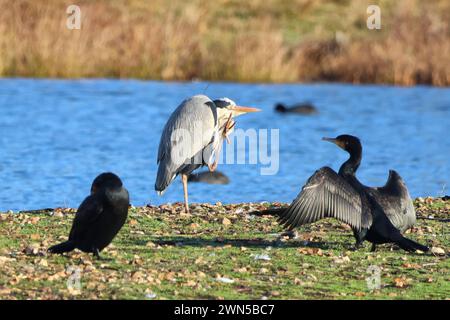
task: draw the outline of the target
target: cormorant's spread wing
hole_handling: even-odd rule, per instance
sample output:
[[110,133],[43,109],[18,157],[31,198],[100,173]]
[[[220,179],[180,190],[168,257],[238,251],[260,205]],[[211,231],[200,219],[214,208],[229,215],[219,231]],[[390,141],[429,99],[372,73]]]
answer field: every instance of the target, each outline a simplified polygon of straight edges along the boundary
[[70,239],[83,233],[86,228],[87,228],[99,218],[103,212],[103,205],[101,200],[98,194],[94,194],[89,196],[83,201],[79,207],[75,216],[69,238]]
[[345,180],[329,167],[323,167],[315,172],[308,180],[300,193],[290,206],[280,216],[280,222],[290,229],[301,225],[314,222],[327,217],[332,217],[348,224],[352,227],[359,229],[368,222],[362,222],[362,207],[361,198],[358,192]]

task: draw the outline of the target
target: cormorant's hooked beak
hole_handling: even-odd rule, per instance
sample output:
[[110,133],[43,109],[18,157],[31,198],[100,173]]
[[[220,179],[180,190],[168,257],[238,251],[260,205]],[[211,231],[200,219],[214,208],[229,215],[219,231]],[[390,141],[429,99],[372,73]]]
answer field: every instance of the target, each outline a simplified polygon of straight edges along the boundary
[[247,113],[255,112],[259,112],[262,110],[260,109],[251,107],[237,106],[229,106],[228,109],[231,110],[234,117],[237,116]]
[[343,142],[335,138],[333,138],[323,137],[322,139],[323,141],[327,141],[335,144],[341,148],[345,149],[344,148],[344,146]]

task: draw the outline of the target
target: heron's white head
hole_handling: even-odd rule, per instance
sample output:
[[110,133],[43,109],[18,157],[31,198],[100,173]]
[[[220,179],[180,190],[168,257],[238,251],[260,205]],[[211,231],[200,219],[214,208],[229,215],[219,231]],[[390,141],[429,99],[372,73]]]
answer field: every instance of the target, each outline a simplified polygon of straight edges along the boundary
[[260,109],[249,107],[237,106],[236,103],[232,100],[228,98],[224,97],[225,98],[220,98],[213,101],[217,108],[217,112],[219,120],[223,120],[223,119],[227,120],[230,116],[230,114],[232,118],[239,116],[243,114],[253,112],[257,112],[261,111]]

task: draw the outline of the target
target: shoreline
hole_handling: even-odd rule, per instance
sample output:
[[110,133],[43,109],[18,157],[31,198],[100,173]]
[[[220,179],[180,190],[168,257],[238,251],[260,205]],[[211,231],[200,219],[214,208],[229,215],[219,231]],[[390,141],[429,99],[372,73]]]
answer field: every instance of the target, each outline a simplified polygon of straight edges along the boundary
[[[300,228],[294,238],[286,236],[274,216],[251,215],[251,211],[266,208],[268,204],[253,203],[223,205],[193,204],[190,214],[181,213],[182,204],[139,207],[130,207],[128,220],[113,242],[101,253],[107,260],[97,260],[90,255],[77,250],[64,255],[47,254],[47,247],[66,239],[76,209],[54,209],[53,213],[39,214],[0,214],[0,297],[6,299],[244,299],[448,299],[450,290],[448,275],[450,271],[450,240],[448,236],[449,223],[439,220],[450,218],[450,200],[447,196],[446,200],[427,198],[415,200],[415,206],[419,219],[414,227],[406,232],[408,237],[435,248],[430,254],[409,254],[391,245],[379,245],[376,252],[370,252],[368,243],[358,250],[352,250],[354,240],[349,227],[330,218]],[[376,290],[368,290],[366,283],[367,269],[374,265],[381,269],[381,287]],[[81,285],[77,291],[66,285],[73,269],[79,270]]]
[[[273,207],[278,207],[289,206],[290,203],[286,202],[272,202],[265,201],[261,202],[250,202],[234,203],[222,204],[220,201],[214,204],[210,203],[190,203],[190,207],[193,211],[199,208],[222,208],[227,211],[237,208],[255,208],[255,210]],[[14,211],[12,210],[0,211],[0,214],[50,214],[55,211],[66,211],[75,213],[76,208],[62,207],[54,207],[56,208],[46,207],[48,208],[34,209],[27,209]],[[150,208],[153,210],[171,210],[182,213],[184,203],[180,202],[175,202],[173,203],[167,203],[156,205],[149,204],[138,206],[130,204],[129,208],[132,210],[146,208]],[[428,196],[426,197],[419,197],[412,199],[413,203],[417,210],[427,204],[442,203],[450,203],[450,196],[446,195],[445,196],[435,197]],[[449,219],[450,217],[450,210],[449,212]]]

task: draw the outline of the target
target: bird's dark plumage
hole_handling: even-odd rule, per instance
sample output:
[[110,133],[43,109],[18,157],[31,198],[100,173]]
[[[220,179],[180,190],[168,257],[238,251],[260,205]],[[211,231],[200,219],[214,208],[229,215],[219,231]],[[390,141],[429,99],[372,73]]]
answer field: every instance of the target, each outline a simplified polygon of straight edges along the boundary
[[312,104],[308,103],[302,103],[292,106],[289,107],[281,103],[277,103],[275,106],[275,111],[282,113],[287,113],[308,114],[313,114],[317,113],[317,110]]
[[329,167],[323,167],[317,171],[309,179],[299,195],[281,217],[281,219],[286,226],[292,229],[301,225],[314,222],[327,217],[334,217],[348,224],[359,231],[363,226],[366,227],[371,223],[371,215],[363,215],[362,203],[358,193],[352,186]]
[[93,182],[91,188],[91,194],[80,205],[75,216],[69,236],[67,241],[49,248],[49,252],[54,253],[61,253],[70,251],[77,248],[85,252],[90,252],[99,257],[99,252],[109,245],[124,224],[128,215],[129,197],[128,191],[123,187],[122,182],[119,177],[112,173],[101,173]]
[[188,178],[188,182],[201,182],[211,184],[228,184],[229,182],[229,178],[224,174],[218,171],[214,171],[212,172],[208,171],[204,171],[199,173],[194,174],[194,173],[190,174]]
[[405,238],[400,233],[413,226],[416,220],[415,211],[406,186],[400,176],[392,169],[389,174],[389,178],[385,186],[380,188],[373,188],[362,185],[357,179],[355,174],[361,160],[362,152],[362,147],[358,138],[348,135],[342,135],[334,139],[326,138],[323,139],[334,143],[349,153],[350,157],[341,167],[338,174],[329,167],[324,167],[318,170],[310,177],[300,193],[288,208],[278,211],[281,223],[290,229],[328,217],[332,217],[348,224],[352,227],[358,246],[366,239],[374,244],[393,242],[403,249],[409,251],[421,250],[428,251],[427,247]]

